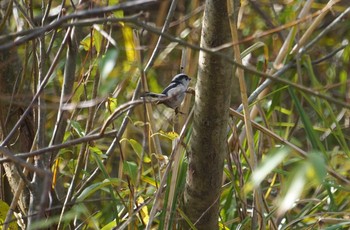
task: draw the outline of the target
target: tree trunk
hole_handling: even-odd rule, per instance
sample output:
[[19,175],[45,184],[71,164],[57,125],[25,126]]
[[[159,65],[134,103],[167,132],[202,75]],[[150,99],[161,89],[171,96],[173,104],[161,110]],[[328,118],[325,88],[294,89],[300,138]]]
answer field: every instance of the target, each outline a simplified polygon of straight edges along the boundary
[[[233,67],[218,56],[203,52],[200,52],[198,78],[196,89],[193,129],[193,133],[190,145],[189,161],[184,198],[184,209],[186,214],[194,225],[199,229],[218,229],[218,212],[222,179],[224,160],[227,150],[226,140],[230,99],[230,92],[232,73]],[[231,40],[226,1],[221,1],[207,0],[204,14],[201,43],[201,47],[210,48],[217,47]],[[220,51],[228,55],[232,55],[232,49]]]
[[[31,148],[34,138],[34,121],[32,112],[29,114],[16,132],[16,134],[5,145],[3,141],[12,129],[14,125],[22,115],[23,112],[26,107],[26,102],[31,93],[29,87],[30,83],[22,81],[22,84],[18,84],[22,75],[21,68],[22,64],[18,56],[16,48],[12,48],[7,51],[0,52],[0,123],[0,139],[1,147],[7,148],[12,152],[28,152]],[[3,199],[10,205],[13,195],[18,190],[21,178],[18,170],[23,170],[20,166],[10,162],[2,164],[11,189],[11,194],[7,191],[1,191],[1,199]],[[27,189],[24,189],[20,196],[18,203],[18,207],[21,212],[26,215],[27,214],[28,206],[29,194]],[[3,29],[2,34],[6,34],[7,33],[6,29]],[[4,184],[2,181],[1,185],[2,189]]]

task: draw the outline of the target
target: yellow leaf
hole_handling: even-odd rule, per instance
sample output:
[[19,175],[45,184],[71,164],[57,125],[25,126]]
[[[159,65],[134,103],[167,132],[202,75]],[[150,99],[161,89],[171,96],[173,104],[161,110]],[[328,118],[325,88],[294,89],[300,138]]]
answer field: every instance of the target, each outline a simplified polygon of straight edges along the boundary
[[93,43],[96,49],[97,53],[100,53],[101,49],[101,45],[103,37],[102,37],[101,33],[95,30],[94,29],[93,36]]
[[124,45],[126,53],[127,60],[130,62],[134,62],[135,60],[135,47],[134,43],[133,34],[132,28],[131,28],[127,26],[123,26],[122,30],[123,34],[124,41]]
[[[149,220],[149,215],[147,206],[146,205],[141,208],[141,213],[140,211],[142,219],[145,224],[148,224]],[[142,205],[144,203],[144,199],[140,196],[137,198],[137,202]]]
[[175,132],[167,132],[161,131],[159,132],[154,134],[154,135],[158,134],[171,140],[174,140],[180,136]]
[[80,46],[86,51],[89,51],[91,47],[90,48],[91,44],[91,38],[90,34],[88,35],[80,42]]
[[59,165],[61,158],[59,157],[55,159],[55,162],[52,167],[53,176],[52,177],[52,187],[54,190],[57,180],[57,173],[59,169]]
[[112,97],[108,97],[108,100],[106,102],[106,107],[109,113],[111,113],[117,108],[118,102],[117,104],[117,99]]

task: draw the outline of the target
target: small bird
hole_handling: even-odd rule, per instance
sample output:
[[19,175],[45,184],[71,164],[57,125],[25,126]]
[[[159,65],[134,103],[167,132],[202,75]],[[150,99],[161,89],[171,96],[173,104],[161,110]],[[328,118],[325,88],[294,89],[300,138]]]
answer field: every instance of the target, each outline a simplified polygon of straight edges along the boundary
[[178,108],[181,104],[184,98],[191,79],[187,75],[180,73],[182,74],[177,74],[172,80],[168,86],[159,94],[158,93],[148,92],[143,95],[143,97],[152,97],[154,98],[161,99],[158,103],[162,103],[169,107],[174,109],[176,113],[178,112]]

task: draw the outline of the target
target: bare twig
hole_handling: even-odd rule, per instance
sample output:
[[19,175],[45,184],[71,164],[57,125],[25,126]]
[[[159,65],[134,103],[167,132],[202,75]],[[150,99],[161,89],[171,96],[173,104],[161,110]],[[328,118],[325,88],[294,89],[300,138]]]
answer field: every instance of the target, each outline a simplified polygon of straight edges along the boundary
[[[14,154],[13,156],[17,158],[26,158],[38,155],[46,154],[46,153],[65,148],[70,147],[86,142],[97,140],[106,137],[113,137],[119,131],[117,130],[113,130],[100,134],[89,134],[83,137],[75,139],[62,143],[54,145],[52,145],[48,147],[36,150],[26,153],[22,153]],[[9,162],[13,160],[10,158],[5,156],[4,158],[0,158],[0,164],[5,162]]]
[[185,136],[185,132],[190,120],[191,120],[193,113],[194,109],[193,107],[182,129],[177,142],[173,149],[169,159],[168,164],[163,175],[158,189],[155,194],[151,211],[149,217],[149,221],[146,227],[146,230],[148,230],[151,228],[153,220],[158,209],[158,203],[163,193],[163,189],[166,183],[168,175],[172,167],[172,162],[174,161],[175,157],[175,153],[178,153],[178,149],[180,148],[181,144],[182,143]]
[[50,172],[34,166],[34,165],[31,164],[18,157],[17,157],[8,149],[6,147],[0,146],[0,152],[9,159],[16,164],[28,169],[29,170],[36,173],[41,176],[45,176],[51,174]]
[[[177,0],[172,2],[171,10],[169,9],[167,17],[161,32],[156,34],[160,35],[159,39],[150,59],[149,60],[143,71],[145,74],[153,64],[158,53],[159,53],[160,45],[164,35],[166,38],[166,32],[168,28],[172,17],[175,10]],[[118,133],[108,149],[106,153],[107,157],[109,157],[116,147],[120,139],[124,132],[129,121],[130,116],[133,111],[132,106],[126,110],[128,111],[125,115]],[[137,100],[139,97],[142,82],[140,77],[131,100],[131,104],[132,103],[138,104]],[[89,178],[85,182],[81,188],[80,191],[98,174],[99,170],[100,169],[96,168]],[[157,139],[154,139],[154,143],[158,152],[161,153],[161,150],[159,142]],[[101,129],[101,133],[103,133],[106,127],[110,121],[107,120]],[[110,117],[111,121],[116,114],[122,112],[116,110]],[[138,21],[134,18],[129,18],[125,20],[127,21],[129,20],[133,22]],[[144,104],[145,100],[142,100]],[[166,98],[163,99],[166,100]]]
[[[253,121],[252,122],[252,126],[257,129],[259,130],[268,136],[284,144],[292,149],[300,156],[304,159],[308,157],[308,156],[307,152],[306,152],[297,146],[285,139],[276,134],[267,128]],[[346,178],[342,176],[335,171],[329,167],[327,167],[327,170],[329,174],[346,185],[350,185],[350,181]],[[230,108],[230,112],[233,116],[242,120],[244,119],[244,116],[240,113]]]
[[[20,36],[23,36],[12,42],[10,42],[0,46],[0,51],[5,50],[18,45],[22,44],[27,41],[35,38],[42,35],[46,32],[60,27],[64,23],[72,19],[80,19],[92,17],[111,12],[119,10],[123,10],[137,8],[141,8],[147,5],[153,4],[157,2],[156,0],[136,0],[131,2],[130,1],[121,3],[116,5],[105,7],[97,8],[86,10],[78,11],[73,14],[66,15],[48,25],[34,28],[35,29],[25,31],[25,32],[20,34]],[[7,39],[13,36],[7,35],[0,38],[0,44],[5,38]]]
[[65,46],[68,36],[69,33],[67,33],[63,40],[61,45],[58,50],[56,55],[52,62],[52,63],[43,80],[38,88],[36,93],[18,121],[16,123],[12,129],[2,142],[0,145],[2,147],[7,145],[17,130],[30,112],[32,108],[36,102],[38,98],[44,89],[49,80],[49,79],[55,68],[58,62],[60,56]]
[[[254,170],[257,166],[258,160],[254,145],[254,137],[252,128],[248,102],[247,89],[245,80],[244,75],[244,70],[241,68],[236,68],[236,76],[238,77],[240,89],[240,93],[242,101],[244,116],[244,120],[246,136],[250,158],[250,164]],[[257,213],[264,213],[263,206],[261,200],[261,190],[258,186],[253,193],[253,210],[252,227],[253,229],[257,228],[261,229],[265,229],[265,218]],[[239,11],[239,3],[237,0],[235,1],[227,0],[229,18],[232,40],[232,42],[237,44],[238,40],[237,23],[236,19],[234,16],[234,10]],[[242,65],[241,53],[240,50],[239,45],[234,45],[233,48],[236,62]]]

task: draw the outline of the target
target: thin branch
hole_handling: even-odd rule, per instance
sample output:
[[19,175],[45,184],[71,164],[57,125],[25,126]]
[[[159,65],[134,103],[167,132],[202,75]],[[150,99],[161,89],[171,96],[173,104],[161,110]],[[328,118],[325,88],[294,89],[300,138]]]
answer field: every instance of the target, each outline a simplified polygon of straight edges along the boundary
[[[168,34],[169,33],[163,33],[156,28],[147,24],[134,19],[124,18],[123,21],[133,23],[149,31],[160,35],[161,34],[167,39],[171,41],[177,42],[182,45],[198,51],[201,50],[221,57],[225,59],[229,63],[245,70],[258,76],[267,78],[273,81],[287,85],[314,96],[324,99],[328,101],[346,108],[350,109],[350,104],[344,101],[337,100],[334,97],[328,96],[322,93],[306,87],[281,78],[278,78],[293,64],[287,64],[281,69],[271,75],[243,65],[237,63],[230,57],[220,53],[221,52],[216,52],[211,49],[199,47],[199,46],[192,44],[186,42],[181,39]],[[17,129],[24,119],[24,118],[28,113],[29,110],[33,105],[37,98],[37,93],[28,107],[22,116],[17,123],[13,132]],[[0,146],[4,146],[4,143],[7,143],[7,137]],[[56,54],[53,64],[57,61],[58,57]],[[122,20],[110,19],[111,22],[116,21],[120,21]],[[49,73],[54,70],[50,68],[48,72]],[[134,98],[135,99],[137,98],[135,93]],[[48,77],[48,75],[44,78]],[[59,54],[60,52],[56,53]]]
[[[305,159],[306,158],[308,157],[308,153],[306,152],[302,149],[285,139],[276,134],[267,128],[261,125],[256,122],[252,121],[252,126],[265,134],[270,137],[278,141],[294,150],[298,155]],[[335,171],[329,167],[327,167],[327,170],[329,174],[343,183],[347,185],[350,185],[350,181],[346,178],[339,174]],[[241,120],[245,119],[244,118],[243,114],[240,113],[231,108],[230,110],[230,114],[235,117]]]
[[56,55],[53,60],[51,65],[43,80],[38,88],[36,93],[33,97],[31,101],[26,109],[20,118],[6,137],[2,142],[0,145],[0,147],[6,146],[15,133],[22,123],[26,118],[26,117],[30,112],[32,108],[36,102],[38,98],[44,89],[50,78],[50,77],[54,70],[57,64],[66,42],[68,38],[69,31],[67,31],[66,35],[63,40],[61,45],[58,50]]
[[[243,108],[245,129],[246,137],[248,145],[248,149],[250,156],[250,164],[253,170],[257,167],[258,161],[255,149],[254,142],[254,136],[252,128],[249,108],[246,84],[244,74],[244,69],[240,68],[236,68],[236,76],[238,77],[240,92]],[[262,203],[261,198],[262,196],[260,187],[257,187],[253,193],[253,205],[252,228],[258,228],[259,225],[261,229],[265,229],[265,218],[257,214],[264,212]],[[231,34],[233,43],[237,43],[239,39],[237,29],[237,22],[234,16],[234,10],[239,11],[239,2],[237,1],[228,0],[227,2],[229,18]],[[241,53],[238,44],[233,46],[235,61],[242,65]]]
[[0,153],[7,157],[9,159],[16,164],[28,169],[29,170],[36,173],[41,176],[46,176],[51,174],[51,172],[44,170],[33,165],[16,156],[8,149],[6,147],[0,146]]
[[309,49],[327,33],[335,27],[343,18],[345,16],[349,13],[350,13],[350,7],[349,7],[335,19],[320,33],[311,41],[303,47],[298,51],[303,53],[306,52],[304,51]]
[[[46,32],[55,29],[59,28],[63,23],[68,21],[72,19],[81,19],[86,18],[103,15],[103,14],[119,10],[123,10],[139,8],[142,9],[142,7],[153,4],[157,2],[156,0],[136,0],[131,2],[130,1],[111,6],[79,11],[75,12],[75,13],[64,16],[50,24],[41,27],[37,27],[31,30],[24,31],[26,32],[21,35],[28,34],[13,41],[0,46],[0,51],[2,51],[19,45],[24,43],[29,40],[33,39],[40,36]],[[7,35],[0,37],[0,44],[6,38],[13,37],[13,35]]]
[[193,115],[194,109],[194,107],[193,107],[183,127],[179,136],[178,141],[174,147],[169,158],[168,164],[162,177],[158,190],[156,191],[151,211],[150,210],[149,221],[146,227],[146,230],[149,230],[151,227],[158,208],[158,205],[156,205],[160,202],[161,194],[162,196],[164,190],[163,189],[166,184],[168,178],[168,174],[169,174],[172,167],[172,162],[174,161],[175,157],[175,153],[176,153],[180,152],[178,150],[180,147],[182,143],[185,136],[185,131]]
[[324,8],[322,9],[320,14],[319,14],[308,28],[303,34],[303,35],[296,45],[295,45],[291,51],[291,54],[293,54],[299,51],[300,48],[303,47],[306,42],[312,34],[322,21],[322,20],[331,9],[333,5],[337,4],[340,0],[330,0]]
[[13,5],[13,0],[11,0],[7,3],[7,7],[4,15],[2,18],[0,25],[0,33],[3,30],[9,17],[10,16]]
[[[166,32],[169,26],[170,21],[173,16],[175,9],[177,0],[174,0],[171,5],[165,22],[163,26],[162,31],[156,34],[160,35],[156,46],[153,51],[152,55],[143,71],[143,72],[147,72],[149,68],[153,65],[155,59],[159,51],[160,46],[159,45],[163,38],[163,36],[166,37]],[[106,152],[107,160],[116,147],[128,124],[129,118],[133,111],[133,107],[129,107],[127,111],[126,115],[125,115],[119,130],[115,138]],[[142,82],[140,77],[137,83],[134,93],[132,97],[131,102],[132,103],[138,104],[137,100],[139,97]],[[81,191],[89,182],[95,178],[99,171],[97,167],[89,178],[85,182],[80,190]],[[159,154],[161,151],[159,141],[155,141],[155,145]],[[101,129],[101,133],[103,133],[106,127],[110,121],[107,120]],[[134,22],[139,20],[132,18],[125,18],[124,17],[125,21],[129,21]],[[115,111],[110,117],[112,119],[118,112]],[[142,100],[144,104],[145,100]]]
[[[135,17],[129,18],[122,18],[116,19],[114,18],[90,20],[79,22],[82,25],[90,25],[96,23],[100,23],[108,21],[111,22],[118,22],[120,21],[129,22],[139,26],[151,32],[161,35],[165,38],[171,41],[176,42],[184,46],[198,51],[200,50],[225,58],[228,62],[241,68],[251,73],[258,75],[258,76],[268,78],[263,84],[267,85],[261,85],[259,90],[261,90],[271,83],[273,81],[288,85],[299,90],[312,95],[326,100],[333,103],[350,109],[350,106],[347,102],[338,100],[332,97],[303,86],[294,83],[284,79],[278,78],[280,76],[293,66],[293,63],[289,63],[285,65],[280,69],[272,75],[258,71],[255,69],[241,65],[235,62],[232,58],[222,54],[213,49],[202,48],[196,45],[188,43],[178,38],[173,36],[166,33],[163,33],[156,28],[148,25],[135,19]],[[68,26],[71,24],[63,24],[63,26]],[[250,103],[253,99],[248,99]],[[305,48],[306,47],[310,48],[306,44]],[[241,111],[242,107],[238,110]],[[257,98],[255,96],[251,98]],[[339,22],[339,20],[336,21]],[[1,50],[2,45],[0,49]]]
[[[26,153],[22,153],[14,154],[13,156],[17,158],[26,158],[44,154],[54,151],[69,147],[72,147],[79,144],[96,140],[106,137],[113,137],[119,131],[117,130],[113,130],[100,134],[89,134],[83,137],[75,139],[62,143],[54,145],[52,145],[48,147]],[[6,158],[0,158],[0,164],[3,163],[12,161],[12,159],[8,157],[4,157]]]

